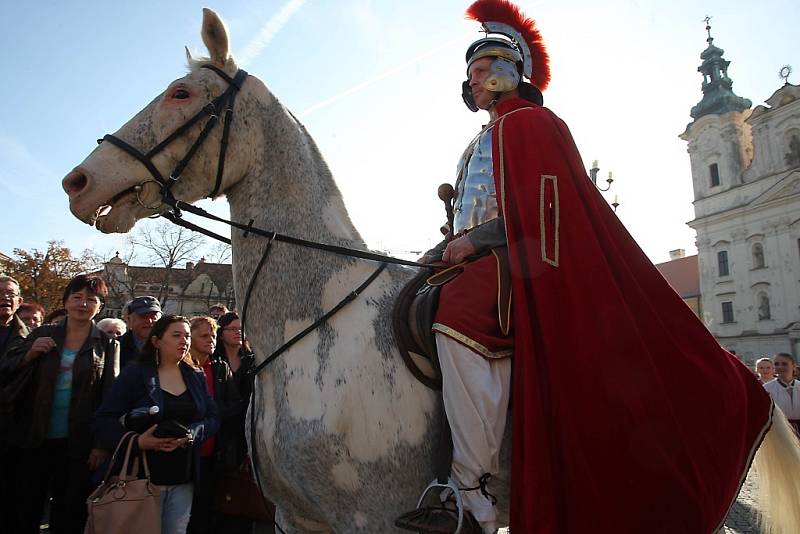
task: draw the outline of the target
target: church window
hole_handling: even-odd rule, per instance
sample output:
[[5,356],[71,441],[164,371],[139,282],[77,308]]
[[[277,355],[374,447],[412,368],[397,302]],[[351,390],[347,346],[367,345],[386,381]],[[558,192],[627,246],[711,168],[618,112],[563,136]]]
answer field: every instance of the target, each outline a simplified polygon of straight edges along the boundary
[[721,251],[717,253],[718,265],[718,276],[729,276],[730,274],[729,270],[728,255],[727,251]]
[[765,268],[765,262],[763,245],[760,243],[755,243],[752,248],[753,269]]
[[800,136],[796,135],[792,135],[789,141],[788,146],[789,151],[784,155],[786,164],[790,167],[796,167],[800,166]]
[[714,163],[709,166],[710,178],[710,187],[720,186],[720,178],[719,171],[717,163]]
[[729,301],[726,302],[722,302],[721,307],[722,305],[722,317],[723,315],[722,323],[734,323],[734,318],[733,303]]
[[766,292],[758,292],[757,301],[758,306],[757,311],[759,320],[767,320],[771,319],[771,312],[770,301],[769,297]]

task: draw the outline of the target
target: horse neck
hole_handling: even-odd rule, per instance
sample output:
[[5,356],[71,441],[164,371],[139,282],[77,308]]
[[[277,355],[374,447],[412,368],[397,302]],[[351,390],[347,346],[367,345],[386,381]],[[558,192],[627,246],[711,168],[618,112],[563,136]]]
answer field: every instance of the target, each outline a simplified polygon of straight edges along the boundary
[[237,220],[255,220],[271,230],[306,239],[360,248],[364,248],[363,240],[350,220],[339,190],[315,143],[304,127],[281,105],[276,101],[270,105],[256,105],[262,124],[263,137],[247,175],[227,193],[232,215]]
[[[250,117],[260,117],[263,136],[246,176],[227,192],[232,219],[241,222],[253,221],[255,227],[313,241],[362,249],[366,248],[360,235],[351,222],[338,189],[328,168],[310,135],[278,102],[269,105],[258,103],[250,105]],[[261,323],[267,345],[273,346],[285,337],[285,326],[289,320],[303,321],[323,314],[322,297],[326,285],[335,275],[353,263],[352,259],[324,252],[275,241],[250,298],[249,311],[251,319]],[[240,231],[232,231],[232,238],[237,294],[243,296],[266,246],[266,238],[244,237]]]

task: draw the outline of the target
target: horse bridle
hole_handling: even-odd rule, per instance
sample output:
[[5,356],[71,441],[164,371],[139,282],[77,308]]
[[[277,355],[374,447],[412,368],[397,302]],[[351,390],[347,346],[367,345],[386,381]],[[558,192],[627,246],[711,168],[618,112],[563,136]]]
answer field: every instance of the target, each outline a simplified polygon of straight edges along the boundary
[[[223,176],[226,153],[235,100],[237,94],[249,73],[240,68],[232,79],[222,69],[210,64],[204,64],[200,68],[206,68],[215,72],[229,84],[228,88],[220,95],[208,103],[191,118],[145,154],[113,134],[106,134],[102,139],[98,139],[98,144],[107,141],[124,151],[142,163],[152,176],[152,180],[147,180],[136,187],[137,201],[147,209],[156,209],[160,206],[147,206],[140,199],[141,188],[145,183],[154,182],[160,186],[163,200],[174,200],[171,190],[192,158],[219,120],[220,116],[224,110],[225,116],[218,160],[216,179],[213,190],[206,197],[213,198],[219,194]],[[207,115],[208,119],[197,138],[167,178],[164,177],[152,161],[152,158]]]

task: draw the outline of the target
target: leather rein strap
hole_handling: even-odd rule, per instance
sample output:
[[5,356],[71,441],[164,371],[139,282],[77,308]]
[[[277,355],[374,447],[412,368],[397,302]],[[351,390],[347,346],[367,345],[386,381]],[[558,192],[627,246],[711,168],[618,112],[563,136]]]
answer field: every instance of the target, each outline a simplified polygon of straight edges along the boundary
[[[157,183],[161,186],[164,198],[173,198],[171,191],[172,186],[177,182],[184,170],[213,128],[219,121],[219,117],[224,113],[224,122],[219,154],[215,185],[207,198],[215,198],[219,193],[223,176],[225,158],[236,95],[249,74],[240,68],[233,79],[215,65],[205,64],[200,68],[206,68],[215,72],[230,85],[222,94],[207,104],[198,112],[194,116],[146,153],[143,153],[128,143],[112,134],[106,134],[103,138],[98,140],[98,144],[107,141],[129,154],[143,164]],[[151,159],[198,122],[205,117],[209,117],[199,135],[169,176],[165,179]]]

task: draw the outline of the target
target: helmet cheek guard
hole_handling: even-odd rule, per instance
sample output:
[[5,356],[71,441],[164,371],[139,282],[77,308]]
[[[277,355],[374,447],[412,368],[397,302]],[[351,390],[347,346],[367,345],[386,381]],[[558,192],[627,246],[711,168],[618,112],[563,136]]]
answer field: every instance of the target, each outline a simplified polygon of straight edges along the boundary
[[[484,88],[490,91],[500,94],[517,88],[520,84],[521,78],[518,65],[514,62],[504,57],[496,57],[490,65],[490,72],[487,78],[483,83]],[[462,82],[462,97],[466,106],[473,112],[477,112],[479,109],[474,100],[469,80]]]
[[490,91],[501,93],[516,89],[520,81],[520,75],[516,64],[508,59],[501,57],[496,57],[490,65],[490,74],[484,82],[484,88]]
[[470,85],[469,80],[465,80],[462,84],[462,97],[465,104],[471,112],[477,112],[479,109],[475,103]]

